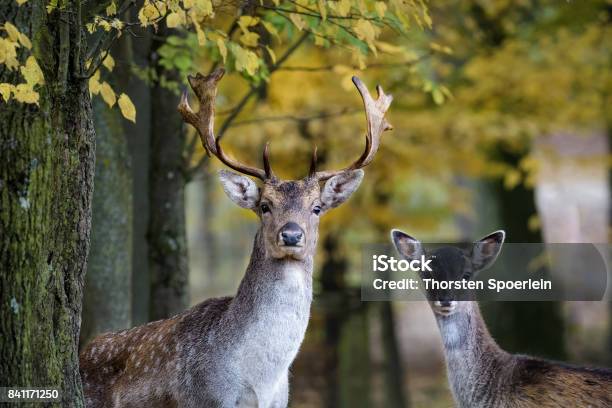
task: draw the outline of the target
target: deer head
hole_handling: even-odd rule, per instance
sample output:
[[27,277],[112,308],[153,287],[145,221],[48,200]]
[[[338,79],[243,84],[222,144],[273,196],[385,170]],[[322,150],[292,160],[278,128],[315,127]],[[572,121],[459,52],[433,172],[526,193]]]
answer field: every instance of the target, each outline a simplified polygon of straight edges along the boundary
[[[224,190],[230,199],[240,206],[254,211],[261,220],[261,235],[267,255],[277,259],[286,258],[303,259],[314,252],[318,235],[319,218],[329,210],[342,204],[359,186],[363,177],[363,168],[372,161],[378,149],[383,131],[393,128],[384,118],[393,96],[384,94],[379,85],[377,100],[373,99],[364,84],[354,76],[353,81],[363,100],[368,128],[366,134],[365,149],[359,158],[346,168],[332,171],[316,171],[317,153],[316,146],[313,152],[309,174],[301,180],[280,180],[272,171],[269,160],[269,142],[263,150],[263,169],[246,165],[227,155],[222,148],[219,137],[214,135],[214,105],[218,83],[224,74],[224,70],[218,69],[206,76],[199,74],[187,78],[199,101],[198,111],[194,112],[188,103],[187,90],[183,94],[178,109],[185,121],[196,128],[207,154],[213,155],[230,168],[244,175],[225,170],[219,174]],[[260,188],[250,177],[259,178],[263,184]]]
[[[395,229],[390,232],[393,244],[400,255],[407,260],[419,259],[424,255],[426,259],[431,259],[430,265],[431,271],[420,272],[421,278],[431,278],[441,281],[456,281],[473,279],[478,273],[492,266],[501,251],[505,236],[505,232],[501,230],[492,233],[475,242],[468,250],[455,247],[444,247],[437,249],[431,253],[427,253],[418,240],[399,230]],[[435,314],[441,316],[449,316],[455,313],[460,305],[455,294],[452,290],[426,290],[427,298]]]

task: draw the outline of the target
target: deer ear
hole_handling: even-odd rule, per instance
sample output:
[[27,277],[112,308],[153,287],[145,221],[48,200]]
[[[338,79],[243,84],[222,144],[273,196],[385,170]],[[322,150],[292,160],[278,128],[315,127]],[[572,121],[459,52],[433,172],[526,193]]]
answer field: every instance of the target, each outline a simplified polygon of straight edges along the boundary
[[399,254],[406,259],[410,260],[420,258],[424,253],[421,242],[407,234],[397,229],[393,229],[391,232],[391,238],[394,245]]
[[363,178],[364,174],[362,169],[357,170],[345,171],[331,178],[326,182],[321,195],[321,201],[325,210],[337,207],[348,199],[351,195],[359,186]]
[[226,195],[234,202],[243,208],[252,209],[256,208],[260,196],[259,189],[255,182],[248,177],[226,170],[221,170],[219,173],[219,177]]
[[505,233],[503,230],[499,230],[488,235],[473,244],[472,255],[472,263],[474,267],[474,271],[477,272],[487,269],[494,263],[500,252],[505,239]]

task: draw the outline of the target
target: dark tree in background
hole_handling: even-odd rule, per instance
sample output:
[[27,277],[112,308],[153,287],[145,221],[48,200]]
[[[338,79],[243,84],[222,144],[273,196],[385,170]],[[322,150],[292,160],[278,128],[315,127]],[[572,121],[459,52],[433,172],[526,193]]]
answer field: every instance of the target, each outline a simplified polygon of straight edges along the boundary
[[[87,79],[78,75],[83,69],[85,48],[78,1],[64,1],[62,10],[51,13],[46,12],[47,1],[31,0],[21,6],[14,1],[3,1],[0,5],[0,15],[9,20],[32,41],[32,51],[44,73],[45,83],[38,90],[40,97],[39,105],[10,102],[2,105],[0,113],[0,269],[2,276],[0,283],[0,369],[3,386],[60,386],[63,406],[82,406],[82,392],[78,371],[77,349],[79,334],[83,283],[89,247],[95,147],[95,137]],[[0,82],[18,83],[19,71],[11,71],[1,67]]]
[[[150,319],[154,320],[168,317],[186,309],[189,303],[188,292],[188,270],[185,219],[185,205],[184,194],[186,182],[185,173],[185,160],[183,154],[185,146],[185,136],[182,130],[182,122],[176,110],[179,100],[178,93],[171,91],[156,79],[151,90],[151,124],[149,186],[149,217],[147,237],[149,256],[149,272],[151,281],[150,306]],[[157,69],[157,78],[164,76],[171,81],[179,81],[178,74],[173,71],[164,69],[157,64],[158,50],[164,43],[169,30],[160,30],[154,38],[150,55],[151,65]]]
[[[564,338],[565,326],[560,302],[491,302],[483,304],[483,314],[491,332],[503,348],[512,352],[527,353],[557,359],[563,359],[566,355]],[[543,237],[539,231],[531,231],[526,221],[531,215],[536,213],[534,191],[521,185],[511,190],[506,189],[501,183],[497,183],[494,188],[496,195],[490,198],[497,202],[501,223],[507,234],[507,242],[524,243],[543,243]],[[517,260],[513,262],[513,267],[524,269],[528,268],[529,259]],[[508,163],[520,159],[519,155],[504,154],[504,158]]]

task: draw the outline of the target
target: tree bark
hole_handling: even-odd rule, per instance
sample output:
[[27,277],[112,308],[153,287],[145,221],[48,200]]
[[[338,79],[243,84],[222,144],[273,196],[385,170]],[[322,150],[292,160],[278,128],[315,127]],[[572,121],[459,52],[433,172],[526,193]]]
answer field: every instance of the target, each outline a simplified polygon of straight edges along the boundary
[[81,330],[81,347],[97,334],[107,331],[116,331],[131,326],[131,317],[132,205],[132,190],[130,162],[127,150],[127,138],[118,112],[107,107],[101,99],[97,99],[93,103],[95,125],[97,137],[95,182],[96,187],[93,198],[91,245],[83,306],[83,322]]
[[[46,83],[39,88],[40,99],[39,106],[12,102],[2,104],[0,111],[0,266],[3,278],[0,282],[0,368],[3,386],[60,387],[62,406],[83,406],[82,392],[78,368],[78,345],[83,284],[88,254],[95,155],[95,138],[87,80],[74,76],[83,66],[83,43],[79,1],[65,1],[62,8],[49,13],[45,10],[46,1],[31,0],[19,7],[15,1],[1,2],[0,13],[33,41],[32,51],[44,73]],[[20,83],[19,73],[0,67],[0,82]]]
[[[177,95],[163,86],[160,82],[155,82],[151,92],[151,113],[152,117],[151,140],[151,156],[149,184],[150,209],[148,229],[149,265],[151,283],[150,306],[150,318],[154,320],[168,317],[186,309],[188,305],[188,269],[186,239],[184,193],[186,181],[185,176],[185,165],[183,156],[185,141],[181,120],[176,108],[180,99]],[[163,70],[156,64],[157,52],[168,33],[160,31],[152,47],[151,63],[158,68],[158,77],[165,76],[172,80],[178,81],[177,73],[171,71]]]

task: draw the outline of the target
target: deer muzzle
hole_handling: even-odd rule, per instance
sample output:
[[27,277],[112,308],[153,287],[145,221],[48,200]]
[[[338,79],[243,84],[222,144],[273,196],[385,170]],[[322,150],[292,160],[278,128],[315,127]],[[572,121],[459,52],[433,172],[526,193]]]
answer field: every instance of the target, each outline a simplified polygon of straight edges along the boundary
[[278,240],[280,245],[286,247],[302,247],[304,244],[304,237],[305,235],[303,230],[297,223],[293,222],[287,222],[280,230],[278,236]]

